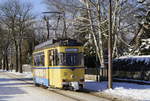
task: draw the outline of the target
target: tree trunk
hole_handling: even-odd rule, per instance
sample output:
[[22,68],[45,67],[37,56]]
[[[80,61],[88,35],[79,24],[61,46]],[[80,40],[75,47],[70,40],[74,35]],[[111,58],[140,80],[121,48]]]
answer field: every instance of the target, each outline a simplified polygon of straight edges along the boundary
[[18,65],[18,46],[16,41],[15,40],[15,45],[16,55],[15,53],[16,57],[16,69],[15,69],[17,73],[19,68]]
[[5,56],[6,68],[7,72],[9,70],[8,57],[7,50],[6,52]]
[[3,70],[5,70],[5,54],[3,57]]
[[19,72],[22,73],[23,72],[22,67],[22,53],[21,42],[19,44],[19,64],[20,62],[19,67]]
[[99,28],[98,29],[99,37],[98,41],[99,39],[99,44],[98,42],[99,46],[100,60],[101,67],[105,67],[104,55],[103,48],[104,50],[103,45],[102,35],[100,27],[101,27],[101,21],[100,8],[100,1],[99,0],[97,1],[98,3],[97,12],[98,10],[97,14],[98,12],[98,24]]
[[[104,57],[103,56],[104,54],[103,54],[103,49],[101,48],[100,47],[102,47],[102,40],[99,39],[99,41],[101,45],[98,44],[98,41],[96,39],[98,39],[96,38],[96,32],[95,29],[93,25],[95,25],[93,24],[94,23],[92,18],[91,11],[89,10],[90,9],[90,6],[89,4],[88,1],[86,1],[86,5],[88,10],[88,17],[90,21],[90,24],[91,24],[90,30],[91,29],[91,31],[96,49],[96,54],[97,54],[97,56],[98,56],[101,66],[104,66]],[[99,32],[99,34],[102,34]],[[99,37],[101,37],[101,35]],[[99,46],[101,46],[99,47]]]

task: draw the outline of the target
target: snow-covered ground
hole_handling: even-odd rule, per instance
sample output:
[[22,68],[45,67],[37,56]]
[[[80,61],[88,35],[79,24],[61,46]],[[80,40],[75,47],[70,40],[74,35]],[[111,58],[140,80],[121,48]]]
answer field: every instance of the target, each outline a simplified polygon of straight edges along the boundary
[[0,70],[0,71],[5,72],[11,73],[17,75],[22,76],[26,78],[32,78],[33,76],[34,75],[30,72],[22,72],[24,73],[15,72],[15,70],[10,71]]
[[22,75],[17,77],[20,79],[14,78],[15,75],[7,72],[1,72],[0,70],[0,101],[111,101],[104,98],[99,97],[88,94],[89,93],[72,92],[66,90],[52,89],[44,89],[41,87],[36,87],[32,84],[34,83],[30,83],[31,80],[20,80],[22,77]]
[[141,85],[128,83],[124,83],[114,82],[113,85],[113,89],[107,89],[107,82],[101,82],[97,83],[99,82],[89,81],[89,80],[85,82],[85,88],[89,89],[103,92],[107,94],[112,95],[116,97],[126,98],[130,98],[140,101],[138,100],[143,101],[150,101],[150,85]]
[[[104,92],[103,93],[111,95],[115,97],[127,98],[131,98],[139,101],[150,101],[150,85],[143,85],[128,83],[124,83],[114,82],[113,85],[113,89],[107,89],[107,82],[97,82],[90,80],[86,80],[85,84],[85,88],[88,89],[100,92]],[[21,74],[22,73],[8,72],[10,73],[17,74],[15,75],[20,75],[26,77],[32,77],[32,73],[30,73],[26,72]]]

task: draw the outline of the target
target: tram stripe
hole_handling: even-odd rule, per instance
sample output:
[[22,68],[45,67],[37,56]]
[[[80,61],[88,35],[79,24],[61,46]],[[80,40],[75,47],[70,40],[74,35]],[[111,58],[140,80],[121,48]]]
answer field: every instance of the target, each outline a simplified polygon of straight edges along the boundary
[[80,69],[85,67],[33,67],[35,68],[31,68],[34,69]]

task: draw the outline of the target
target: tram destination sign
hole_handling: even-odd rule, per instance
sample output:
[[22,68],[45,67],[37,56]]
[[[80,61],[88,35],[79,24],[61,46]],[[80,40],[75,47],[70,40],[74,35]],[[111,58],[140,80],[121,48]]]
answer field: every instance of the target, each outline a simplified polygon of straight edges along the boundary
[[65,51],[68,52],[77,52],[80,51],[76,48],[66,48]]

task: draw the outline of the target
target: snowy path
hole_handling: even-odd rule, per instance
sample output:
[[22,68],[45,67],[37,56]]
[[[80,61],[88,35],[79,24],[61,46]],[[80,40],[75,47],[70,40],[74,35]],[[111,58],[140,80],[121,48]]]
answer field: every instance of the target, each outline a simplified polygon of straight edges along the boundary
[[[40,87],[34,87],[32,83],[28,83],[23,81],[21,81],[15,78],[11,78],[10,76],[6,75],[10,73],[2,72],[0,70],[0,101],[108,101],[108,100],[87,94],[75,92],[73,93],[72,91],[72,93],[68,91],[61,91],[60,93],[56,93],[52,91],[47,90]],[[72,97],[63,96],[66,95],[70,96]],[[61,94],[62,93],[64,94]]]

